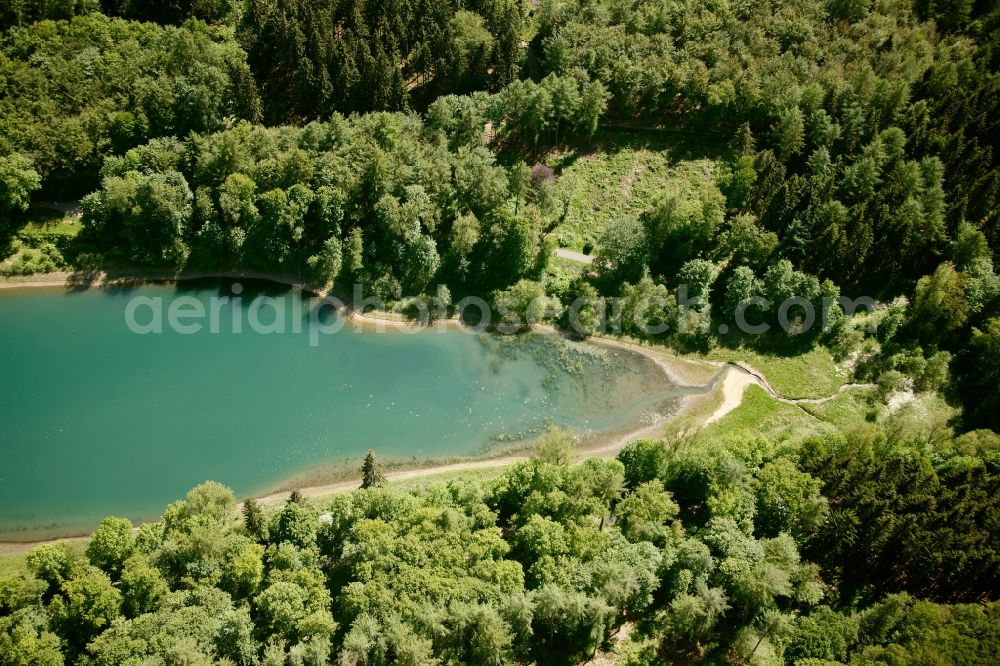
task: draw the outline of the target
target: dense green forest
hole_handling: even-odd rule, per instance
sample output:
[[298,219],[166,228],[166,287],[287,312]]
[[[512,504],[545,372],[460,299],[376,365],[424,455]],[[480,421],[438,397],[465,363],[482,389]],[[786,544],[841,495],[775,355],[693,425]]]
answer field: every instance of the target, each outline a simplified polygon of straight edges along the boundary
[[[0,149],[12,178],[33,169],[41,178],[45,193],[52,196],[75,196],[99,185],[96,176],[107,156],[122,153],[155,137],[178,136],[221,129],[229,118],[259,119],[260,100],[244,54],[231,33],[191,21],[180,28],[126,21],[91,14],[66,22],[42,22],[9,31],[4,37],[0,68],[3,100],[0,104]],[[0,202],[3,212],[18,207],[16,201]],[[17,156],[30,159],[30,166],[16,162]],[[6,184],[4,191],[14,192],[19,185]]]
[[250,499],[236,512],[231,490],[208,482],[166,508],[161,520],[134,531],[128,520],[107,517],[84,549],[65,542],[38,546],[27,555],[27,573],[0,579],[0,661],[6,664],[254,664],[578,663],[615,644],[619,663],[993,664],[1000,653],[999,556],[994,546],[1000,515],[1000,439],[989,432],[922,442],[874,426],[812,437],[793,446],[748,433],[670,442],[639,440],[613,459],[571,463],[572,439],[556,430],[542,438],[535,458],[511,466],[492,480],[433,482],[403,492],[387,486],[377,460],[368,455],[362,489],[313,502],[295,491],[284,504],[263,506]]
[[[662,304],[663,341],[685,349],[746,345],[776,349],[824,343],[863,357],[858,377],[942,391],[965,406],[965,427],[995,427],[999,401],[996,354],[1000,281],[993,268],[998,209],[996,12],[986,5],[883,2],[696,4],[543,2],[535,8],[514,3],[375,5],[306,0],[239,3],[18,3],[8,13],[0,60],[0,209],[8,240],[3,272],[20,274],[66,267],[139,266],[258,268],[330,283],[361,282],[388,302],[448,286],[452,294],[481,294],[514,306],[542,292],[566,306],[578,297],[619,296],[632,303],[650,295],[671,302],[680,283],[698,300],[692,309]],[[598,271],[575,276],[549,264],[573,198],[557,192],[561,155],[620,150],[601,133],[618,126],[649,137],[674,135],[711,160],[709,178],[692,191],[667,190],[631,205],[634,214],[605,217],[586,232]],[[739,303],[765,296],[776,310],[750,308],[757,320],[777,324],[777,302],[796,295],[815,306],[840,295],[893,303],[881,332],[865,337],[828,306],[825,334],[745,336],[729,333]],[[85,195],[82,234],[50,237],[23,226],[30,201]],[[601,328],[601,312],[592,307],[585,332]],[[547,316],[567,321],[557,306]]]
[[[620,664],[992,664],[1000,662],[1000,505],[1000,278],[993,267],[1000,240],[1000,8],[991,1],[851,0],[804,1],[494,0],[385,3],[342,0],[12,0],[0,10],[0,275],[109,270],[256,270],[344,290],[356,282],[391,306],[413,296],[446,308],[464,295],[483,295],[518,327],[545,320],[584,335],[610,333],[713,358],[833,358],[874,390],[851,423],[805,435],[741,429],[631,444],[614,460],[567,464],[567,437],[556,433],[542,441],[538,456],[488,479],[393,490],[370,460],[363,489],[314,502],[296,494],[283,506],[242,505],[217,483],[202,485],[136,532],[125,519],[107,518],[86,546],[42,545],[27,556],[28,571],[0,578],[0,664],[578,663],[613,648]],[[934,397],[953,406],[950,423],[904,428],[877,407],[902,394]],[[593,265],[556,260],[560,244],[592,256]],[[79,221],[52,214],[52,201],[81,203]],[[838,305],[838,296],[874,299],[871,311]],[[771,330],[750,334],[742,316]],[[661,327],[640,327],[637,313]]]

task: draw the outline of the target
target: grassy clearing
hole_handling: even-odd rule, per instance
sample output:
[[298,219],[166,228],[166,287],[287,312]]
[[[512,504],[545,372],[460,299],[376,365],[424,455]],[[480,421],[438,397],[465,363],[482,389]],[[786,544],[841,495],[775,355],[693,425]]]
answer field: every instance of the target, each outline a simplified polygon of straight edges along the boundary
[[557,256],[552,256],[542,275],[541,280],[549,294],[563,294],[575,278],[583,274],[589,267],[584,264]]
[[718,436],[741,432],[751,432],[766,436],[776,441],[800,438],[829,428],[829,426],[795,406],[773,400],[760,386],[752,385],[746,389],[741,405],[718,421],[703,428],[699,434],[710,436]]
[[892,409],[886,408],[881,418],[887,425],[889,431],[896,433],[899,438],[921,441],[930,441],[940,439],[944,434],[953,432],[949,425],[961,410],[948,404],[939,393],[918,393],[910,400]]
[[706,147],[674,132],[610,130],[600,130],[589,148],[555,154],[546,161],[558,174],[554,187],[555,198],[564,217],[555,227],[554,232],[560,246],[582,251],[585,243],[596,245],[603,231],[612,221],[628,216],[636,216],[650,207],[659,195],[672,191],[687,196],[696,196],[700,188],[715,187],[716,163],[706,152]]
[[41,209],[33,209],[27,213],[29,221],[12,236],[0,240],[0,275],[28,275],[41,272],[48,272],[65,268],[65,259],[64,254],[82,228],[78,220],[56,211]]
[[74,238],[82,228],[79,219],[64,215],[54,211],[43,211],[39,214],[34,215],[28,223],[18,231],[18,236],[24,240],[35,239],[52,242],[61,238]]
[[748,365],[763,375],[777,393],[783,397],[792,399],[805,398],[821,398],[831,395],[843,384],[851,381],[851,374],[848,369],[836,362],[830,350],[822,346],[816,346],[809,350],[793,355],[772,354],[748,349],[731,349],[719,347],[706,354],[698,354],[691,357],[711,360],[740,362]]
[[874,400],[874,389],[866,388],[860,388],[845,391],[832,400],[821,404],[803,404],[802,408],[809,413],[826,422],[838,427],[843,428],[862,421],[875,421],[884,408]]
[[58,245],[66,243],[76,237],[82,228],[79,219],[55,210],[40,208],[32,208],[19,219],[17,230],[6,241],[8,245],[20,244],[29,247],[37,247],[42,243],[48,242]]
[[23,573],[27,573],[27,567],[25,561],[26,553],[12,553],[10,554],[0,554],[0,578],[19,574]]
[[881,424],[887,433],[900,440],[927,443],[933,445],[950,439],[954,434],[951,424],[960,411],[947,403],[941,395],[934,393],[909,394],[906,400],[890,406],[875,400],[873,389],[850,390],[823,405],[802,405],[805,409],[820,419],[842,430],[848,430],[865,422]]

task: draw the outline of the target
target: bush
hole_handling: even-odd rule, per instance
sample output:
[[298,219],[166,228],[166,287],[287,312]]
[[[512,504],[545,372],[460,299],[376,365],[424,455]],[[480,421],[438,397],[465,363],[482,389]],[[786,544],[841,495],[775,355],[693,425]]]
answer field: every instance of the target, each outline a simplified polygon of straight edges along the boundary
[[38,248],[23,248],[11,259],[0,265],[0,275],[15,276],[30,275],[57,271],[65,267],[65,259],[53,243],[45,242]]

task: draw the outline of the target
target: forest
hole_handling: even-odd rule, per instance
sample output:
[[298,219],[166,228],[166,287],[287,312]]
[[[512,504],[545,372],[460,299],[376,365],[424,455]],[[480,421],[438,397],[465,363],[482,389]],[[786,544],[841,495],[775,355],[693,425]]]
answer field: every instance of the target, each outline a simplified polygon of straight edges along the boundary
[[541,439],[532,459],[505,468],[492,479],[432,481],[404,490],[394,488],[371,452],[365,462],[362,489],[313,501],[295,490],[286,501],[271,506],[247,499],[237,511],[232,490],[207,481],[166,508],[161,519],[134,530],[128,519],[106,517],[84,548],[66,541],[36,546],[26,557],[28,573],[0,578],[0,659],[6,664],[284,664],[583,663],[605,649],[628,626],[616,663],[905,664],[993,664],[1000,653],[1000,555],[996,550],[1000,438],[984,432],[930,442],[871,426],[812,437],[794,447],[748,432],[670,442],[643,440],[630,444],[613,460],[573,461],[573,437],[555,429]]
[[[544,293],[566,306],[578,297],[655,295],[671,302],[682,282],[699,301],[679,315],[668,301],[660,319],[671,327],[656,337],[679,348],[829,344],[866,357],[858,376],[890,385],[906,382],[941,391],[964,406],[964,428],[996,426],[999,279],[993,267],[1000,182],[992,137],[997,134],[996,12],[968,3],[953,8],[927,3],[768,3],[740,6],[543,2],[536,8],[518,5],[380,7],[322,0],[154,4],[135,1],[122,3],[19,3],[7,12],[0,67],[0,208],[9,256],[1,268],[7,275],[93,267],[258,268],[331,284],[359,282],[385,301],[437,293],[437,287],[517,303],[520,295]],[[555,192],[545,157],[563,150],[609,150],[600,132],[614,127],[681,135],[714,159],[710,181],[693,193],[665,192],[635,204],[638,213],[604,220],[588,236],[597,271],[574,276],[549,265],[571,202]],[[723,335],[742,300],[795,295],[819,306],[823,298],[870,296],[890,308],[881,332],[862,341],[833,307],[824,335]],[[24,224],[32,201],[82,196],[82,232],[76,237],[31,233]],[[751,311],[759,320],[776,322],[776,312]],[[600,329],[600,313],[591,308],[587,318]]]
[[[446,308],[465,295],[481,296],[510,315],[513,331],[540,321],[587,335],[614,335],[704,358],[832,359],[851,366],[850,382],[873,385],[871,401],[853,420],[806,434],[764,432],[759,425],[632,443],[614,460],[571,461],[569,434],[544,437],[535,457],[488,478],[395,489],[371,462],[364,489],[318,500],[294,494],[281,506],[238,505],[230,489],[208,482],[137,530],[124,518],[107,518],[85,546],[40,545],[27,556],[27,570],[0,578],[0,664],[183,664],[582,663],[614,647],[622,664],[991,664],[999,662],[1000,277],[993,266],[1000,241],[1000,6],[986,0],[769,0],[758,2],[615,0],[487,0],[387,3],[356,0],[10,0],[0,10],[0,275],[8,278],[54,272],[248,270],[288,276],[336,290],[359,284],[390,308],[413,297]],[[900,394],[949,406],[946,424],[926,414],[907,424],[884,416]],[[631,159],[632,166],[607,188],[605,165]],[[78,202],[79,220],[60,219],[51,202]],[[558,247],[588,256],[583,266],[553,256]],[[654,333],[637,324],[639,310],[660,325]],[[612,318],[602,300],[612,298],[624,309]],[[855,310],[848,303],[864,296],[874,305]],[[771,330],[747,333],[742,318]]]

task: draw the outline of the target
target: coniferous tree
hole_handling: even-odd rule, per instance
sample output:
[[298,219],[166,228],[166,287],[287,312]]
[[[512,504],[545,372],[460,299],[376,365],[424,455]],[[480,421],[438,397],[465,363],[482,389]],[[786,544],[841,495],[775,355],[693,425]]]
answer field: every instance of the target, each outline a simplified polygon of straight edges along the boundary
[[268,529],[265,517],[262,508],[255,498],[248,498],[244,503],[243,507],[244,525],[247,531],[259,542],[263,543],[268,540]]
[[373,450],[369,450],[365,458],[362,468],[363,477],[361,487],[362,489],[382,487],[386,486],[387,480],[382,465],[379,463]]

